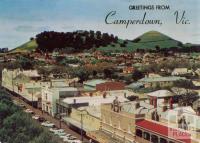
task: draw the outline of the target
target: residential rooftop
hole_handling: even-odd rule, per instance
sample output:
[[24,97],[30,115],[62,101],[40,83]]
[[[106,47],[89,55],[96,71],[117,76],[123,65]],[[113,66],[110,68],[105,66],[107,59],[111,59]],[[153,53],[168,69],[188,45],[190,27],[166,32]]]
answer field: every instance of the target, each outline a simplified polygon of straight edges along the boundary
[[94,87],[98,84],[104,83],[108,81],[107,80],[99,79],[94,79],[92,80],[91,80],[84,82],[84,85],[93,86]]
[[170,81],[185,80],[187,79],[185,77],[173,76],[169,76],[167,77],[146,77],[139,80],[139,82],[155,82]]

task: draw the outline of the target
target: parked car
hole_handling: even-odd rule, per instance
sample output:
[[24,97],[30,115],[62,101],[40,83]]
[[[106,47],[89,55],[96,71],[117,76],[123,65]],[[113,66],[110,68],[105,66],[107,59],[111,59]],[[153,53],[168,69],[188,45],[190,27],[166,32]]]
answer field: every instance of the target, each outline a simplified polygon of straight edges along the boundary
[[70,134],[66,134],[67,137],[73,136]]
[[69,136],[68,138],[69,140],[73,140],[77,139],[77,138],[73,136]]
[[78,140],[74,140],[72,141],[68,142],[70,143],[82,143],[82,141]]
[[48,129],[52,132],[64,132],[64,130],[63,129],[53,128]]
[[26,107],[23,103],[19,103],[18,106],[25,109]]
[[31,117],[34,118],[32,119],[39,120],[40,116],[39,115],[35,115]]
[[42,127],[43,126],[51,128],[56,126],[52,123],[48,121],[41,123]]
[[67,138],[63,138],[63,141],[68,143],[72,140],[70,140]]
[[53,133],[56,135],[61,136],[63,136],[67,134],[63,131],[57,131]]
[[30,109],[23,110],[27,113],[34,114],[34,113],[31,109]]
[[47,120],[43,117],[39,117],[38,121],[41,122],[45,122]]
[[81,143],[83,142],[79,140],[75,140],[65,139],[62,141],[70,143]]
[[73,136],[71,134],[67,134],[63,136],[59,136],[59,137],[65,139],[63,138],[67,138],[67,139],[71,136]]

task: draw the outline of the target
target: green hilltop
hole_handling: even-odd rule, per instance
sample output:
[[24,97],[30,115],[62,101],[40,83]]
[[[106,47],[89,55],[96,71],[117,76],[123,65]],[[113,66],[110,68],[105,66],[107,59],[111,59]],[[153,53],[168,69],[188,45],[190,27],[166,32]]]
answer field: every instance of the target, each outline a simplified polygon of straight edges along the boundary
[[100,47],[99,50],[102,51],[125,51],[129,52],[136,51],[138,49],[146,49],[144,50],[154,49],[158,46],[160,49],[164,48],[179,47],[183,44],[182,43],[167,36],[159,32],[155,31],[149,31],[151,32],[147,32],[142,35],[138,37],[133,40],[126,40],[126,44],[127,43],[125,47],[121,47],[121,44],[124,43],[124,40],[119,40],[118,44],[115,44],[115,46],[110,45],[106,47]]
[[25,52],[23,53],[34,51],[37,47],[38,46],[35,39],[34,39],[32,40],[31,40],[18,47],[14,49],[10,50],[10,53],[22,53]]

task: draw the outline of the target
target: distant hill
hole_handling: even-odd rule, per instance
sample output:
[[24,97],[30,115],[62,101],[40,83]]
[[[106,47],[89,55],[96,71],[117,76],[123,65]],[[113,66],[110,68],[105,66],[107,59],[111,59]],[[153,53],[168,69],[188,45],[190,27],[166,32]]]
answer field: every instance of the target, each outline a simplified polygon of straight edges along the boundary
[[[101,32],[94,33],[93,31],[93,37],[91,36],[91,32],[85,31],[82,32],[76,32],[70,33],[68,32],[64,38],[62,37],[63,33],[61,33],[61,38],[52,38],[42,42],[38,40],[41,44],[45,45],[47,45],[42,47],[46,48],[48,44],[49,45],[51,46],[56,43],[56,42],[62,38],[63,38],[62,42],[57,42],[61,45],[58,47],[61,47],[74,48],[74,46],[79,47],[83,50],[85,49],[89,50],[90,48],[95,49],[102,51],[109,52],[131,52],[135,51],[139,49],[143,49],[146,51],[150,50],[154,50],[157,48],[161,49],[166,48],[173,48],[175,47],[180,48],[185,46],[180,42],[166,35],[156,31],[150,31],[145,33],[138,37],[133,40],[129,40],[117,39],[111,34],[111,36],[107,34],[99,33]],[[36,39],[34,39],[10,51],[11,53],[16,52],[30,52],[35,50],[38,46]],[[40,36],[41,37],[52,35],[53,34],[47,32],[45,33],[38,34],[36,38]],[[54,32],[55,36],[55,37],[60,34],[55,32]],[[61,44],[64,43],[64,45]]]
[[10,50],[10,53],[14,53],[23,52],[21,53],[25,52],[29,52],[34,51],[37,47],[38,46],[35,39],[33,40],[31,40],[18,47],[14,49]]
[[100,47],[99,50],[102,51],[126,51],[130,52],[135,51],[138,49],[143,49],[147,50],[152,49],[156,49],[156,47],[159,47],[160,49],[164,48],[181,47],[182,45],[182,43],[167,36],[159,32],[155,31],[149,31],[151,32],[147,32],[142,35],[138,37],[133,40],[127,40],[125,46],[126,47],[121,47],[121,43],[122,45],[124,42],[124,40],[120,40],[118,45],[117,43],[115,46],[116,47],[111,46],[105,47]]

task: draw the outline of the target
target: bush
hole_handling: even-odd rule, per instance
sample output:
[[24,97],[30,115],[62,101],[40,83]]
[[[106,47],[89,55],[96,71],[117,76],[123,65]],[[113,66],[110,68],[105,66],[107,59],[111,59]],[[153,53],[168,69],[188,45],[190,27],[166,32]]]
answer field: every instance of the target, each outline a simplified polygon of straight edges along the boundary
[[56,141],[57,138],[53,136],[50,132],[48,132],[37,123],[36,121],[32,120],[31,116],[25,113],[18,107],[14,104],[12,103],[11,99],[5,92],[0,89],[0,140],[1,142],[14,143],[58,143],[58,141]]

